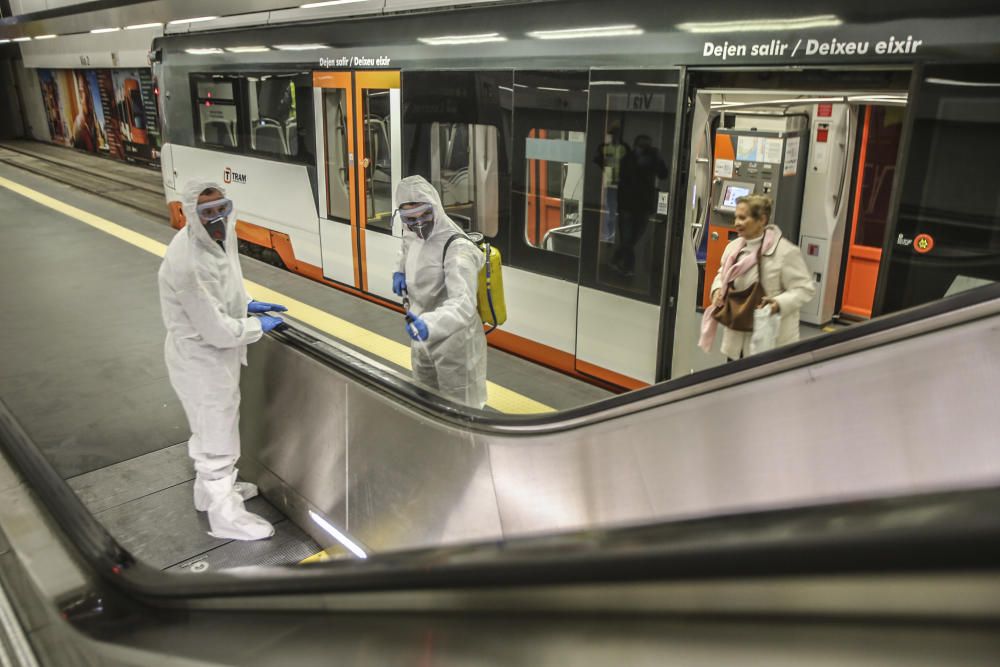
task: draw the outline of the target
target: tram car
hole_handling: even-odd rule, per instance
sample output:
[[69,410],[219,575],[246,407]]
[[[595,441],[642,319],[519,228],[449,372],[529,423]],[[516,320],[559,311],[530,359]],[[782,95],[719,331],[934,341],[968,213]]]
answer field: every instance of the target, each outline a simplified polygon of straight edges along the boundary
[[733,209],[738,195],[762,192],[774,198],[774,223],[800,247],[818,290],[802,311],[803,328],[871,318],[993,282],[1000,276],[1000,202],[993,162],[1000,151],[1000,14],[993,2],[860,1],[664,3],[657,0],[611,3],[582,0],[489,5],[169,34],[155,41],[152,54],[164,124],[163,178],[174,225],[184,225],[178,194],[189,179],[224,181],[237,206],[241,250],[362,298],[397,307],[390,285],[401,233],[392,192],[400,178],[420,173],[438,188],[451,218],[489,238],[503,254],[508,321],[489,336],[490,345],[613,388],[636,388],[722,362],[696,348],[702,310],[724,246],[734,236]]

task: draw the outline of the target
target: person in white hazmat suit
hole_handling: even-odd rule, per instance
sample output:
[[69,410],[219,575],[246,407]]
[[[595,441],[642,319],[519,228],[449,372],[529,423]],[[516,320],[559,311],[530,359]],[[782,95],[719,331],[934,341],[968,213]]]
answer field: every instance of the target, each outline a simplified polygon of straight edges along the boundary
[[[168,248],[158,274],[162,315],[166,328],[165,359],[170,381],[184,408],[192,432],[187,447],[195,467],[194,504],[197,511],[206,511],[213,537],[248,541],[270,537],[275,532],[269,522],[245,509],[244,500],[257,495],[257,487],[247,482],[236,482],[237,472],[235,466],[240,454],[239,417],[241,365],[246,365],[246,347],[283,321],[263,313],[288,310],[280,305],[251,301],[245,291],[238,254],[232,203],[219,184],[192,182],[185,187],[182,204],[187,224],[177,233]],[[261,317],[250,317],[248,313],[261,313]]]
[[411,361],[413,374],[418,382],[468,406],[482,408],[486,402],[486,340],[477,306],[478,275],[485,262],[483,251],[466,238],[455,239],[449,246],[445,257],[445,245],[452,236],[463,233],[462,229],[447,216],[438,193],[430,183],[420,176],[411,176],[400,181],[396,189],[396,200],[399,204],[398,213],[404,225],[403,238],[396,271],[393,275],[393,291],[401,297],[405,291],[411,303],[407,332],[411,338]]

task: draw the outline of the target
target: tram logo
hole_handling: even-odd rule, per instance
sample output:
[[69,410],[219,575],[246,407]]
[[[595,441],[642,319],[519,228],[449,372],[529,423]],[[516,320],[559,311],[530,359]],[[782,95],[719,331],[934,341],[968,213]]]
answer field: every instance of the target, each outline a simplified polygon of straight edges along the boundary
[[242,173],[237,172],[228,167],[224,169],[223,179],[225,184],[235,183],[242,184],[247,184],[247,175]]

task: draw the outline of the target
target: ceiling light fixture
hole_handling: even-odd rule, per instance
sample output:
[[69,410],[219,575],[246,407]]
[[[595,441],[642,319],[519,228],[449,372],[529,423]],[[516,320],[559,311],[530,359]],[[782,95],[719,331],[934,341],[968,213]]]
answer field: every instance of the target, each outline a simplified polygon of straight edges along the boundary
[[0,44],[8,43],[12,40],[4,38],[2,39],[0,39]]
[[348,4],[368,1],[366,0],[324,0],[326,1],[307,3],[299,6],[304,9],[311,9],[344,4]]
[[630,36],[643,34],[644,30],[633,24],[626,24],[622,25],[598,26],[568,29],[532,31],[526,34],[530,37],[540,39],[566,39],[589,38],[624,36]]
[[33,38],[37,41],[40,40],[44,40],[56,38],[59,35],[53,34],[47,34],[45,35],[36,36]]
[[217,48],[190,48],[185,50],[185,52],[192,55],[208,55],[221,54],[225,52],[221,49]]
[[756,32],[831,27],[842,25],[843,21],[838,16],[829,14],[816,16],[780,19],[756,19],[736,21],[704,22],[697,22],[681,23],[676,25],[677,29],[685,32],[698,33]]
[[495,32],[491,33],[487,33],[464,35],[455,35],[432,37],[417,37],[419,42],[429,45],[452,45],[473,44],[493,42],[504,42],[508,39]]
[[12,42],[23,42],[30,41],[32,37],[16,37],[18,38],[13,38]]
[[146,23],[142,24],[130,25],[125,27],[126,30],[133,30],[153,28],[159,28],[163,26],[163,22],[154,22],[152,23]]
[[103,28],[93,29],[89,32],[93,34],[98,34],[116,32],[122,29],[119,27],[111,27],[107,28]]
[[242,46],[238,47],[226,47],[225,50],[231,53],[257,53],[270,51],[270,48],[266,46]]
[[967,81],[943,78],[929,77],[925,79],[926,83],[937,85],[959,86],[968,87],[1000,87],[1000,83],[992,82],[985,82]]
[[274,45],[273,48],[284,51],[298,51],[317,50],[330,48],[329,46],[321,44],[285,44],[283,45]]
[[170,21],[168,25],[177,25],[204,22],[215,20],[219,18],[218,16],[205,16],[203,17],[198,17],[183,19],[179,19]]

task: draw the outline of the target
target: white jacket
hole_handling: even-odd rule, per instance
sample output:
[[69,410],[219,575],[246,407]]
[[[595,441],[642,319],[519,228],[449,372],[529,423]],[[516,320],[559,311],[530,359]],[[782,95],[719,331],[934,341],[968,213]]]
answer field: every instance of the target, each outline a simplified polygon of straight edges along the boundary
[[411,361],[414,375],[418,381],[457,401],[479,409],[486,403],[486,340],[477,307],[478,274],[485,262],[484,253],[466,239],[456,239],[448,248],[447,256],[443,257],[445,244],[453,235],[463,233],[461,228],[447,216],[438,194],[432,185],[419,175],[401,179],[396,190],[396,201],[403,203],[417,202],[432,204],[434,212],[434,227],[425,241],[404,227],[403,240],[397,260],[397,270],[404,273],[412,312],[425,320],[429,334],[426,342],[412,342],[411,347]]
[[[799,311],[815,294],[815,285],[797,246],[782,237],[780,229],[772,224],[766,227],[777,235],[777,242],[764,249],[758,270],[765,295],[774,299],[779,305],[781,318],[777,344],[782,345],[799,340]],[[749,355],[750,332],[734,331],[724,327],[721,351],[727,357],[733,359]],[[725,266],[728,256],[742,245],[737,238],[730,242],[724,250],[720,266]],[[710,295],[722,287],[721,271],[715,275],[710,291]]]
[[177,233],[169,245],[158,273],[161,310],[166,329],[165,357],[168,374],[188,417],[193,435],[190,445],[193,453],[203,452],[214,455],[239,456],[238,416],[240,366],[246,363],[246,346],[260,339],[263,332],[258,318],[247,316],[248,295],[245,291],[238,254],[234,214],[227,222],[225,251],[208,235],[195,210],[198,194],[209,186],[222,192],[222,187],[212,183],[191,183],[185,190],[183,205],[188,224]]

